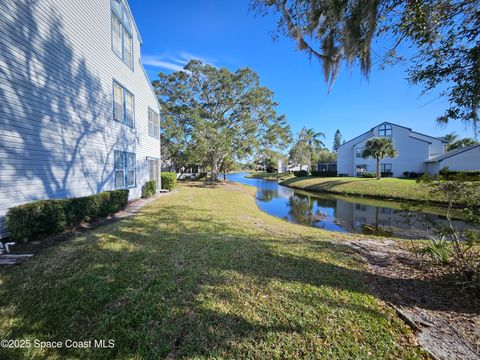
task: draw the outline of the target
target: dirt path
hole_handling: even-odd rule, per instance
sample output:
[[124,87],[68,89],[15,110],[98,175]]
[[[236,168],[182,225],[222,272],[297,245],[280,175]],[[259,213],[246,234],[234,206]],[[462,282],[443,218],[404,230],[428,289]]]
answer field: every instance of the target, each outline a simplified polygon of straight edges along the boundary
[[480,306],[478,297],[470,296],[452,286],[438,278],[438,269],[421,267],[414,255],[410,252],[402,249],[392,240],[359,240],[346,243],[354,249],[368,262],[370,270],[369,280],[377,296],[395,309],[400,317],[413,329],[421,346],[435,359],[480,359]]

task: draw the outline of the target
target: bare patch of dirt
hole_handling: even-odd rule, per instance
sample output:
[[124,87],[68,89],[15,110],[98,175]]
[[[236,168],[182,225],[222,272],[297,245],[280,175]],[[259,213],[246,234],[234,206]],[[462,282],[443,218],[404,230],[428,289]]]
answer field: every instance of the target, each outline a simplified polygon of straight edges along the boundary
[[442,268],[433,264],[426,264],[418,261],[414,254],[401,248],[393,240],[358,240],[345,243],[354,249],[368,262],[370,271],[368,278],[376,295],[390,306],[394,308],[397,313],[415,332],[419,344],[435,359],[480,359],[480,300],[478,296],[462,288],[445,274]]

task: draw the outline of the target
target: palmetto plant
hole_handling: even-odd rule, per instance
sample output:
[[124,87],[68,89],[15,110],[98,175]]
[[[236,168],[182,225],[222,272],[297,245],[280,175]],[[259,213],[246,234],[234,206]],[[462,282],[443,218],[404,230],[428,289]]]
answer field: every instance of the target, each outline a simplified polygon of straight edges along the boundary
[[382,137],[374,138],[367,141],[362,155],[363,158],[367,158],[371,157],[376,159],[376,171],[377,179],[381,179],[380,164],[380,160],[388,157],[395,158],[398,154],[395,148],[391,139]]

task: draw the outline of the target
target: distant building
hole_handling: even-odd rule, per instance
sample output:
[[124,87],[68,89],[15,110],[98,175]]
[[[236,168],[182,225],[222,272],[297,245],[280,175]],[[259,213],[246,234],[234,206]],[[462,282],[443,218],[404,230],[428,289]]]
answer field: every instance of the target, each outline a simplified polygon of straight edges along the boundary
[[[431,161],[435,159],[440,159],[445,153],[446,140],[416,132],[409,128],[388,122],[384,122],[372,128],[368,131],[346,142],[337,148],[337,167],[339,175],[356,176],[360,176],[364,172],[376,172],[376,160],[372,158],[364,159],[362,155],[366,142],[370,139],[376,137],[386,137],[391,139],[398,153],[396,158],[386,158],[381,160],[381,172],[392,172],[394,177],[401,177],[405,171],[421,173],[430,172],[438,172],[435,166],[430,166]],[[473,162],[467,157],[461,161],[465,164],[464,169],[473,169],[479,166],[480,161]],[[450,160],[453,163],[458,161],[454,158]]]
[[327,162],[329,163],[323,162],[319,162],[317,165],[317,171],[321,172],[322,171],[329,171],[329,172],[333,171],[333,172],[337,171],[337,163],[335,162]]
[[142,65],[140,57],[141,38],[126,0],[83,0],[79,1],[51,0],[32,1],[20,0],[2,0],[0,4],[0,193],[0,238],[5,235],[4,216],[10,207],[38,200],[85,196],[103,191],[117,189],[130,189],[130,199],[141,197],[142,186],[150,179],[160,181],[159,171],[160,151],[159,120],[160,110],[158,101]]

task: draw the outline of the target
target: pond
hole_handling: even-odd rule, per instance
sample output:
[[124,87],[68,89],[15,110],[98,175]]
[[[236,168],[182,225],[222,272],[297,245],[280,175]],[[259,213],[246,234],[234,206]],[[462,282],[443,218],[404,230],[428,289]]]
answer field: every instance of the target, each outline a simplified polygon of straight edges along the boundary
[[[269,214],[293,223],[312,226],[331,231],[367,234],[385,236],[395,236],[405,238],[425,238],[431,233],[432,229],[446,224],[444,208],[436,207],[420,208],[414,204],[387,200],[377,200],[355,197],[316,193],[293,189],[280,185],[275,181],[244,177],[249,173],[235,173],[227,175],[227,180],[252,186],[257,187],[256,202],[261,210]],[[462,225],[462,221],[454,221],[458,225]]]

